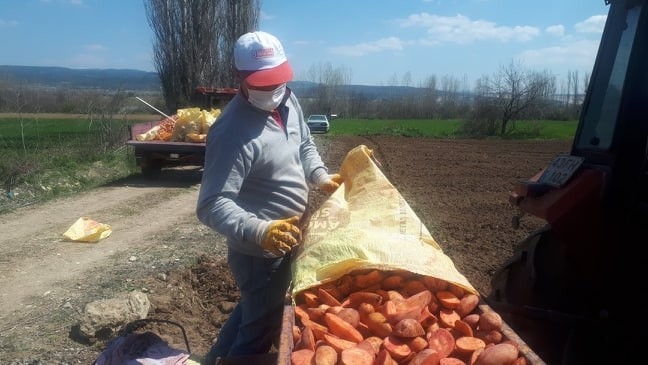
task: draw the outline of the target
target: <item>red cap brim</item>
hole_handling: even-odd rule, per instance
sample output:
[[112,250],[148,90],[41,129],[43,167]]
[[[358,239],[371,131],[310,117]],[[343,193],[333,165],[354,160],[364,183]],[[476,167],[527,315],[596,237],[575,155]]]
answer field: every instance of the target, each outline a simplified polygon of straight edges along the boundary
[[270,69],[260,70],[252,72],[245,77],[246,82],[250,85],[256,87],[260,87],[283,84],[292,80],[293,76],[293,72],[290,64],[286,61],[278,66]]

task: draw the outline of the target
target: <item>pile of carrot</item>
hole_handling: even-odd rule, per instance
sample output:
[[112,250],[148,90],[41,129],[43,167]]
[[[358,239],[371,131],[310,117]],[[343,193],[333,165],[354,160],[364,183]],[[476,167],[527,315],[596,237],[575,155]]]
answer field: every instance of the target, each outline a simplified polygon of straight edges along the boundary
[[495,311],[481,312],[478,306],[480,299],[478,295],[467,291],[459,286],[437,278],[401,271],[361,270],[345,275],[335,282],[331,282],[297,293],[295,299],[295,324],[293,328],[293,350],[291,354],[292,365],[522,365],[526,365],[526,358],[520,354],[518,344],[505,338],[502,332],[503,320]]

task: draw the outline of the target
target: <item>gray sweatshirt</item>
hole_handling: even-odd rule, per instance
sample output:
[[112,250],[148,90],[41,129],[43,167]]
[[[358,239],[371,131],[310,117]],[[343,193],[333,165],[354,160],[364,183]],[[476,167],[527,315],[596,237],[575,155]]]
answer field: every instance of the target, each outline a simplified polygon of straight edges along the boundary
[[211,127],[207,136],[205,162],[196,210],[197,217],[203,223],[226,237],[229,248],[241,253],[261,257],[270,257],[259,245],[271,220],[284,219],[294,216],[302,216],[306,208],[310,186],[322,183],[327,177],[327,171],[306,124],[297,98],[287,88],[287,96],[278,110],[282,117],[283,129],[273,118],[269,112],[261,110],[251,105],[240,92],[228,104]]

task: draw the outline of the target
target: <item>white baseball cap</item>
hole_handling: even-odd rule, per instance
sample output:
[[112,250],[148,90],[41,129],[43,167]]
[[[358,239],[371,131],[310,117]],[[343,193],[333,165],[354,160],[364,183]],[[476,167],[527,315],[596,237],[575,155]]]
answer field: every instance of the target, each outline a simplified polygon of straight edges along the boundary
[[266,32],[260,31],[256,31],[247,33],[238,38],[234,46],[234,60],[236,69],[243,75],[246,82],[252,86],[258,86],[256,87],[275,85],[286,83],[293,79],[293,72],[285,54],[283,46],[276,37]]

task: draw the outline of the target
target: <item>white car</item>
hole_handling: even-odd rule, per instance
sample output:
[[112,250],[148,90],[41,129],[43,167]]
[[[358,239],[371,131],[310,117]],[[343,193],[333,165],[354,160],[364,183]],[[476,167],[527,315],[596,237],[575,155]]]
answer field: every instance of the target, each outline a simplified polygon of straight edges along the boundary
[[311,132],[314,133],[318,132],[321,133],[329,133],[329,123],[328,119],[326,115],[320,115],[314,114],[309,116],[306,122]]

